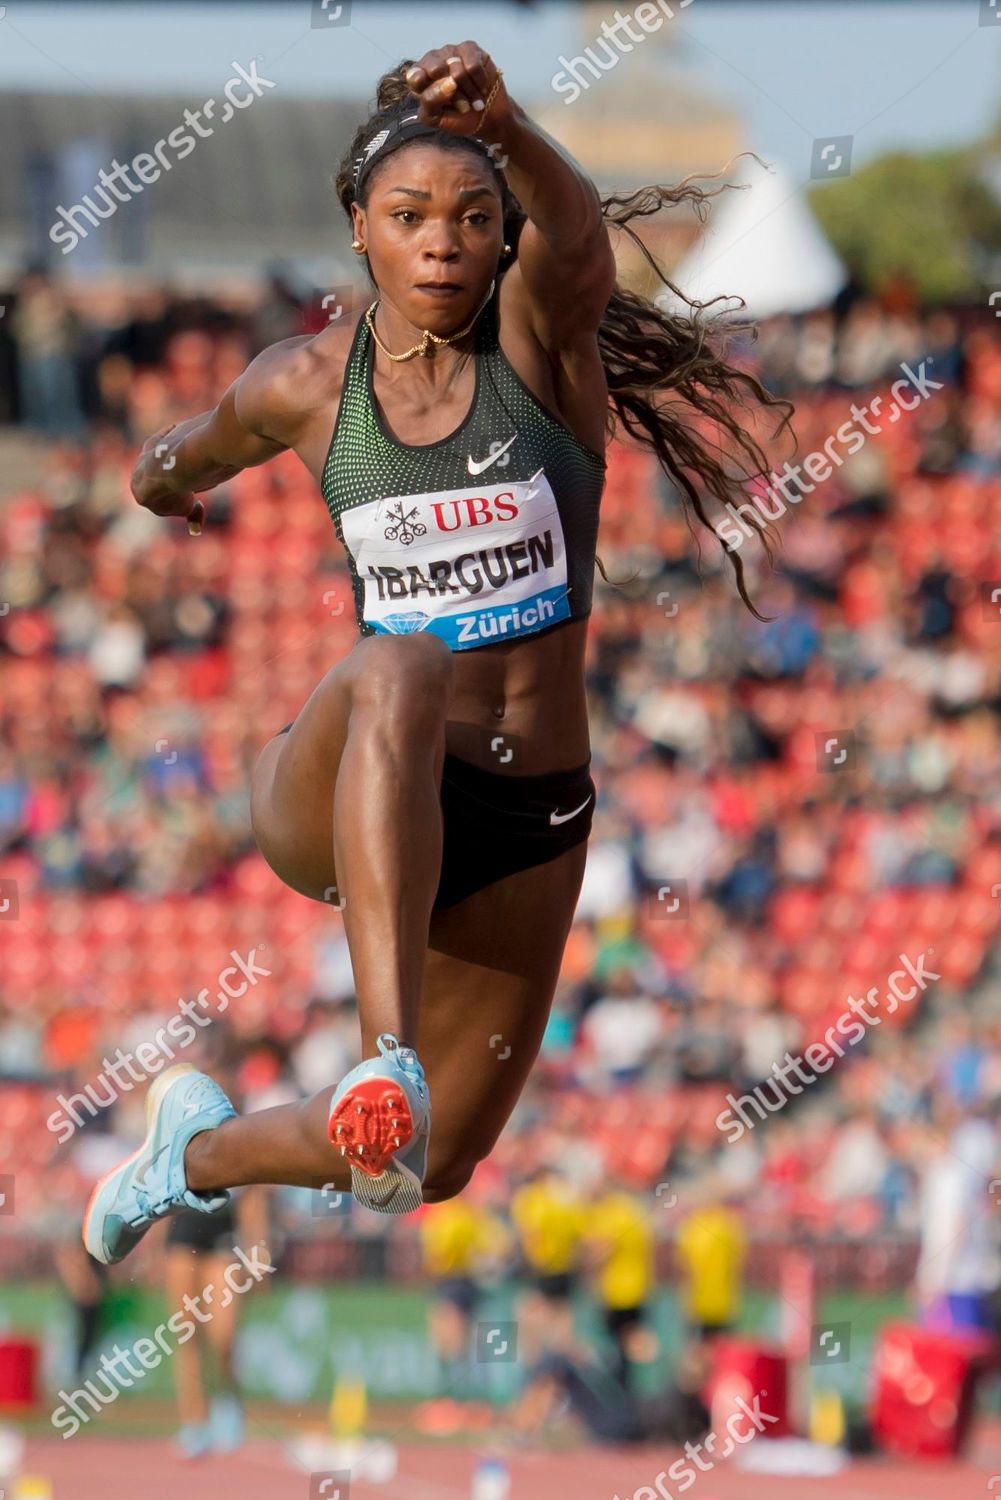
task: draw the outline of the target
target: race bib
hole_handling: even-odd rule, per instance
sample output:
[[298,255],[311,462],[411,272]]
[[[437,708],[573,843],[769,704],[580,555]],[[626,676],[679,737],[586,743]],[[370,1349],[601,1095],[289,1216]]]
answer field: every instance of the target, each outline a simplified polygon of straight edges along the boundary
[[530,634],[571,615],[567,591],[566,553],[557,502],[542,468],[530,480],[502,483],[427,494],[389,497],[347,509],[340,514],[342,534],[364,590],[363,620],[378,632],[404,634],[426,629],[442,637],[453,651]]

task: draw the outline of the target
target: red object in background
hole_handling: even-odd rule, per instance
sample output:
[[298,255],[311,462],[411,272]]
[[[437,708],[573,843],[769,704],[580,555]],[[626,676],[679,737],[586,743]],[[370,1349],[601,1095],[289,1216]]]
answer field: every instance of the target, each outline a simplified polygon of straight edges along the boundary
[[0,1339],[0,1411],[14,1413],[24,1413],[35,1408],[38,1403],[37,1377],[38,1373],[38,1346],[31,1339],[10,1337]]
[[[784,1354],[772,1346],[746,1338],[717,1337],[712,1344],[713,1368],[701,1395],[711,1413],[713,1432],[723,1434],[728,1417],[742,1408],[735,1404],[737,1396],[752,1409],[779,1420],[766,1424],[761,1435],[784,1436],[791,1433],[788,1409],[788,1362]],[[745,1417],[735,1424],[735,1431],[741,1435],[746,1432],[749,1418]]]
[[934,1333],[916,1326],[892,1323],[879,1334],[874,1361],[875,1389],[873,1404],[873,1428],[877,1442],[889,1452],[903,1456],[953,1457],[962,1450],[970,1430],[976,1381],[995,1357],[995,1342],[985,1334]]

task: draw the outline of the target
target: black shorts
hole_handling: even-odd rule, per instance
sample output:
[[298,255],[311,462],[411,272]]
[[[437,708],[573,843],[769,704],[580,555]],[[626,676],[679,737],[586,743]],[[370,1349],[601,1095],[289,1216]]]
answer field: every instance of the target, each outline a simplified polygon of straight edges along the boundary
[[565,1302],[571,1298],[578,1279],[575,1272],[569,1271],[557,1273],[536,1273],[534,1279],[535,1288],[548,1300],[554,1302]]
[[471,1277],[463,1276],[444,1277],[436,1283],[434,1290],[438,1298],[451,1304],[467,1317],[471,1316],[479,1298],[479,1290],[477,1284]]
[[210,1253],[234,1250],[235,1242],[235,1215],[231,1204],[216,1213],[209,1214],[186,1208],[169,1217],[166,1238],[167,1245],[187,1248],[197,1253]]
[[443,816],[443,848],[441,873],[433,910],[448,908],[499,879],[552,860],[589,837],[597,790],[590,772],[590,759],[576,768],[532,775],[509,775],[488,770],[445,752],[440,797]]
[[646,1314],[646,1307],[642,1304],[629,1307],[618,1308],[606,1307],[604,1311],[604,1317],[607,1330],[614,1338],[629,1329],[643,1325]]
[[734,1331],[735,1325],[732,1321],[721,1323],[702,1321],[694,1318],[689,1325],[693,1336],[702,1341],[707,1342],[719,1337],[727,1336]]

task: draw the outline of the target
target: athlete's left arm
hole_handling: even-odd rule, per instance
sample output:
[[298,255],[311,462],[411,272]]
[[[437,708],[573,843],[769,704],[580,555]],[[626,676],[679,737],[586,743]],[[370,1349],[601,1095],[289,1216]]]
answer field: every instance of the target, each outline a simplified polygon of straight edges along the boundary
[[571,156],[512,100],[491,131],[492,109],[483,130],[484,138],[494,144],[511,189],[528,215],[519,239],[517,260],[508,272],[531,327],[542,346],[552,353],[577,345],[583,336],[592,335],[600,324],[616,279],[616,265],[596,186]]
[[488,98],[497,75],[496,65],[476,43],[468,42],[427,53],[406,79],[421,101],[422,117],[459,134],[476,134],[489,148],[528,217],[520,236],[517,259],[505,276],[506,292],[544,349],[553,354],[581,347],[598,329],[616,279],[615,262],[596,187],[576,161],[507,94],[503,76],[482,121],[474,105]]

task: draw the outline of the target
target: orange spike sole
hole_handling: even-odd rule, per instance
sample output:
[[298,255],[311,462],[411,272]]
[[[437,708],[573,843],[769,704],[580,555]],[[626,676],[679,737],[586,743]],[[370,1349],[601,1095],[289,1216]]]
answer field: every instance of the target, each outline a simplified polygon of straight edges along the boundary
[[409,1105],[398,1087],[378,1078],[360,1079],[339,1102],[328,1123],[328,1138],[352,1166],[372,1176],[381,1174],[394,1154],[409,1143],[415,1133]]

